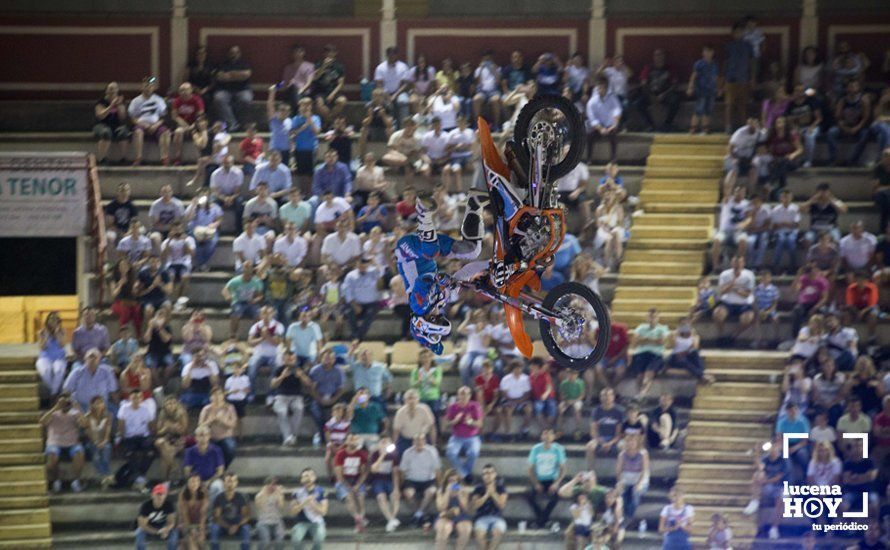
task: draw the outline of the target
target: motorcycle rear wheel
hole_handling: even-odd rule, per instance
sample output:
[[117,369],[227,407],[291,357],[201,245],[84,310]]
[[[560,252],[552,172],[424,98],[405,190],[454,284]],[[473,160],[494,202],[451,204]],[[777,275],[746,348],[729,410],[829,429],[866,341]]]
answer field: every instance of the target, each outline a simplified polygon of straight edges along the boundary
[[548,181],[552,182],[566,175],[573,170],[581,159],[586,141],[586,134],[581,114],[570,100],[558,95],[540,95],[528,102],[519,113],[513,133],[513,139],[516,144],[515,151],[517,158],[525,172],[529,173],[530,157],[527,142],[530,136],[535,134],[537,125],[541,123],[549,123],[557,129],[564,143],[557,162],[549,167]]
[[[559,365],[578,370],[584,370],[593,366],[600,361],[606,351],[609,342],[611,324],[609,314],[599,295],[585,285],[575,282],[567,282],[557,286],[550,291],[542,302],[542,307],[561,316],[555,325],[545,318],[540,318],[539,325],[542,340],[546,348]],[[590,335],[591,329],[596,334]]]

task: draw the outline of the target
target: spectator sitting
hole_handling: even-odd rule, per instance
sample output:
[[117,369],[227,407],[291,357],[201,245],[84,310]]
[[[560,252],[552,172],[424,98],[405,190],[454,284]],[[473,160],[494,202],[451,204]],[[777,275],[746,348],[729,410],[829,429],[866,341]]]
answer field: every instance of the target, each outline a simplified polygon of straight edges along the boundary
[[[887,233],[887,228],[890,227],[890,147],[885,147],[882,151],[880,160],[875,166],[872,175],[872,197],[880,212],[880,226],[883,233]],[[885,265],[890,265],[890,255],[885,255]]]
[[826,340],[827,350],[830,356],[837,364],[838,369],[842,371],[851,371],[854,365],[855,359],[858,355],[858,351],[859,335],[855,328],[849,327],[846,323],[842,323],[840,316],[836,313],[826,314]]
[[[495,467],[491,464],[486,464],[482,470],[482,484],[476,486],[472,494],[472,507],[475,511],[474,522],[474,528],[476,541],[479,548],[497,548],[501,539],[507,528],[506,522],[503,518],[503,513],[508,497],[507,489],[499,480]],[[490,536],[490,541],[486,540]]]
[[201,477],[196,471],[187,476],[187,480],[179,495],[177,506],[181,513],[178,522],[179,530],[187,548],[202,548],[206,542],[209,503],[216,498],[209,498],[207,486],[203,485]]
[[[860,80],[852,79],[846,86],[846,94],[837,100],[834,113],[836,124],[827,131],[827,141],[829,148],[829,163],[833,164],[856,165],[867,143],[870,134],[869,125],[872,114],[872,107],[870,95],[862,93]],[[857,142],[848,160],[842,163],[838,159],[837,152],[838,144],[842,138],[851,138]]]
[[353,127],[347,124],[347,118],[341,114],[334,119],[331,129],[326,132],[322,135],[323,140],[328,144],[328,148],[337,152],[339,161],[340,158],[350,168],[352,164],[352,142],[354,134]]
[[223,163],[223,158],[229,153],[228,146],[231,140],[231,135],[226,132],[226,124],[221,121],[215,121],[208,131],[206,117],[199,117],[196,122],[196,130],[192,136],[195,147],[199,150],[199,154],[194,177],[185,184],[188,188],[200,182],[205,187],[208,182],[208,176]]
[[742,257],[746,257],[749,237],[745,230],[752,221],[748,214],[750,209],[749,201],[745,197],[746,191],[744,186],[736,185],[733,189],[731,195],[726,195],[722,201],[719,222],[719,230],[714,236],[711,249],[711,261],[712,269],[716,272],[722,264],[721,258],[724,250],[733,246],[737,247],[736,254]]
[[233,242],[232,248],[235,258],[235,273],[245,270],[248,264],[255,269],[260,262],[266,257],[268,250],[274,239],[268,239],[257,232],[258,220],[248,220],[244,228],[244,232],[239,235]]
[[254,348],[253,353],[250,359],[248,372],[252,388],[257,389],[257,377],[261,368],[265,368],[274,371],[278,357],[278,347],[284,340],[285,327],[275,319],[275,310],[270,306],[262,306],[260,310],[260,318],[250,329],[248,335],[248,344]]
[[173,99],[171,115],[176,126],[173,132],[173,165],[181,165],[181,156],[183,143],[186,137],[190,137],[196,128],[196,121],[198,117],[203,117],[205,108],[203,100],[200,95],[193,93],[192,85],[188,82],[184,82],[178,87],[179,95]]
[[595,453],[598,448],[604,453],[617,453],[617,445],[622,438],[621,426],[624,416],[623,410],[615,404],[615,392],[610,386],[600,390],[600,404],[591,411],[590,440],[585,447],[585,453],[588,469],[592,469]]
[[804,321],[813,314],[821,310],[828,300],[830,284],[824,275],[812,264],[808,264],[799,272],[792,285],[792,289],[796,294],[796,304],[792,312],[792,334],[797,334]]
[[133,141],[135,153],[133,165],[138,167],[142,162],[144,139],[146,135],[157,140],[160,148],[161,164],[165,166],[169,163],[170,130],[164,125],[164,117],[167,112],[167,105],[164,99],[155,93],[158,86],[156,77],[152,76],[143,78],[141,89],[141,94],[135,97],[130,103],[127,109],[133,128]]
[[728,153],[724,160],[724,170],[726,174],[723,185],[723,195],[728,196],[736,186],[738,176],[748,174],[748,187],[754,188],[757,180],[757,169],[751,169],[758,143],[765,139],[766,130],[762,130],[758,119],[754,117],[749,117],[746,124],[733,132],[730,138]]
[[598,138],[604,136],[609,140],[610,148],[609,161],[615,161],[617,157],[617,135],[623,111],[620,100],[616,95],[607,91],[609,83],[605,77],[599,76],[596,80],[596,86],[586,106],[588,147],[588,162],[593,161],[593,148]]
[[56,400],[52,408],[40,417],[39,423],[46,428],[46,476],[53,492],[58,493],[62,488],[62,482],[59,478],[58,465],[63,455],[72,462],[72,472],[71,491],[77,493],[83,489],[80,479],[85,460],[84,450],[79,437],[79,428],[83,421],[83,414],[81,409],[68,393],[64,391]]
[[579,379],[577,370],[573,369],[569,369],[566,378],[559,383],[559,398],[558,411],[556,423],[557,435],[562,435],[563,417],[570,410],[575,417],[575,429],[573,437],[575,441],[580,441],[581,435],[580,427],[582,424],[582,411],[585,399],[585,385],[583,380]]
[[187,411],[173,394],[165,398],[157,418],[156,429],[156,438],[154,444],[161,462],[164,481],[172,481],[174,469],[176,469],[175,456],[185,448],[185,440],[189,419]]
[[365,515],[365,499],[366,489],[365,484],[368,474],[368,453],[361,448],[361,440],[357,434],[351,433],[346,437],[344,447],[337,452],[334,458],[334,467],[336,478],[335,488],[338,499],[345,501],[347,511],[353,516],[355,523],[355,533],[363,533],[367,522]]
[[326,236],[323,241],[321,248],[321,264],[326,265],[335,264],[343,269],[349,269],[356,265],[362,253],[361,242],[358,236],[350,230],[351,220],[346,216],[342,216],[335,221],[337,231]]
[[248,223],[252,222],[255,230],[257,234],[264,237],[266,242],[266,248],[271,248],[271,245],[275,238],[275,228],[278,215],[278,206],[276,202],[269,194],[269,190],[267,182],[259,181],[255,188],[255,192],[256,196],[247,201],[244,208],[243,216],[247,219]]
[[162,268],[160,256],[152,254],[147,265],[140,269],[133,288],[134,293],[139,299],[142,310],[142,317],[147,319],[153,317],[156,311],[163,307],[173,290],[173,278],[169,270]]
[[553,429],[553,424],[557,415],[557,396],[555,387],[548,367],[540,357],[533,357],[529,362],[530,371],[529,378],[534,415],[541,418],[541,429],[549,428]]
[[491,434],[496,434],[500,423],[500,415],[494,408],[500,403],[500,379],[494,372],[493,364],[487,360],[481,362],[481,373],[473,379],[475,398],[483,408],[483,418],[480,427],[480,432],[484,439],[484,420],[488,417],[492,417],[493,423]]
[[299,99],[309,94],[315,71],[315,65],[305,59],[306,51],[302,45],[297,44],[291,47],[292,62],[285,66],[283,70],[281,82],[284,87],[284,90],[291,104],[295,105]]
[[369,477],[372,493],[375,497],[381,512],[387,520],[386,529],[387,533],[393,532],[401,523],[397,518],[400,504],[399,477],[399,458],[396,448],[391,439],[384,435],[379,440],[375,450],[371,455],[369,461]]
[[287,195],[293,184],[291,173],[288,167],[282,163],[282,159],[281,154],[272,149],[267,155],[268,161],[258,165],[251,179],[249,190],[253,192],[260,182],[267,182],[271,198],[278,200]]
[[101,397],[110,410],[114,411],[116,407],[115,403],[117,398],[118,383],[112,368],[105,364],[100,364],[101,356],[99,349],[95,348],[88,348],[80,365],[76,363],[63,384],[63,390],[70,395],[81,411],[89,409],[91,400],[97,396]]
[[[787,120],[784,116],[779,116],[771,127],[766,143],[768,155],[764,157],[770,159],[769,164],[770,197],[774,200],[778,195],[778,191],[785,187],[788,173],[795,170],[799,165],[799,160],[804,150],[797,132],[794,128],[789,127]],[[755,158],[754,165],[759,166],[759,161]]]
[[[790,401],[784,407],[784,412],[780,412],[775,428],[776,434],[810,434],[810,424],[807,418],[802,414],[794,401]],[[799,470],[793,469],[791,473],[792,481],[801,482],[805,480],[807,470],[810,460],[810,444],[808,438],[796,438],[788,437],[788,455],[793,463],[792,468],[796,465]]]
[[862,271],[868,274],[874,269],[877,238],[872,234],[864,230],[864,224],[862,220],[857,220],[850,225],[850,233],[840,240],[839,247],[841,262],[841,274],[846,274],[847,283],[852,284],[856,272]]
[[317,476],[312,468],[304,468],[300,475],[301,486],[294,491],[290,511],[290,515],[296,515],[296,521],[291,530],[291,538],[295,545],[301,545],[307,534],[311,537],[314,547],[321,548],[326,538],[326,530],[325,517],[328,512],[329,503],[324,490],[316,484]]
[[220,64],[214,74],[216,82],[213,98],[215,110],[225,123],[229,130],[233,132],[239,130],[239,125],[245,125],[248,121],[250,105],[253,99],[253,92],[250,86],[252,71],[251,67],[242,57],[242,53],[238,45],[229,48],[226,61]]
[[774,206],[770,212],[769,225],[775,240],[775,249],[773,257],[773,272],[778,273],[781,268],[783,255],[787,253],[789,257],[790,269],[795,271],[797,263],[797,239],[800,222],[800,211],[797,205],[792,202],[793,194],[789,189],[783,189],[779,195],[780,203]]
[[348,357],[352,379],[353,390],[357,391],[361,389],[367,390],[371,400],[385,407],[385,403],[392,391],[391,385],[393,380],[392,374],[384,363],[372,360],[371,350],[364,348],[360,348],[358,339],[352,343]]
[[[531,488],[525,496],[535,515],[534,525],[543,529],[549,521],[550,517],[558,502],[559,498],[558,491],[566,474],[566,456],[564,447],[555,441],[555,434],[551,428],[544,428],[541,433],[541,442],[533,446],[528,457],[529,468],[528,472]],[[538,504],[538,499],[541,495],[547,499],[546,505],[542,509]]]
[[422,348],[418,354],[417,366],[410,372],[409,387],[417,391],[421,402],[430,408],[435,419],[435,430],[439,430],[438,422],[440,414],[441,388],[443,373],[442,368],[434,362],[434,356],[432,352]]
[[212,443],[219,447],[223,454],[225,468],[229,467],[235,456],[236,443],[234,435],[238,425],[238,417],[234,406],[226,401],[225,391],[218,387],[214,387],[210,393],[210,403],[203,407],[199,416],[198,424],[209,427]]
[[[204,488],[208,488],[213,500],[223,490],[222,479],[224,471],[224,459],[221,449],[210,441],[210,429],[206,426],[199,426],[195,431],[196,444],[186,449],[183,461],[183,477],[188,479],[196,475],[200,480],[201,484]],[[208,515],[205,510],[204,517]]]
[[333,149],[328,149],[324,155],[324,163],[316,168],[314,172],[311,191],[312,197],[319,198],[330,192],[336,197],[346,198],[347,200],[351,198],[352,184],[352,176],[347,165],[343,162],[339,162],[337,151]]
[[296,166],[296,175],[301,176],[311,176],[315,167],[316,155],[318,147],[318,137],[321,132],[322,125],[321,118],[312,112],[312,102],[310,98],[303,98],[298,103],[298,114],[291,119],[291,126],[290,135],[293,139],[294,145],[294,158]]
[[206,348],[197,351],[192,357],[192,361],[184,366],[182,372],[182,386],[183,390],[180,396],[180,401],[190,410],[196,410],[201,409],[209,403],[211,390],[218,386],[219,368],[215,361],[207,357]]
[[[746,269],[744,256],[738,255],[731,260],[731,267],[720,274],[718,281],[718,295],[719,305],[715,308],[713,316],[718,328],[718,334],[725,346],[730,344],[748,328],[754,322],[754,313],[752,305],[754,300],[753,292],[755,285],[755,276],[750,270]],[[734,334],[727,339],[724,335],[724,326],[727,319],[738,318],[739,325]]]
[[[594,385],[594,374],[595,381],[605,387],[613,387],[623,380],[625,372],[629,362],[629,334],[627,325],[620,322],[614,322],[611,327],[609,344],[601,362],[596,365],[593,372],[585,371],[584,380],[591,389]],[[588,402],[592,396],[588,395]]]
[[274,476],[270,476],[265,479],[263,486],[254,498],[257,518],[256,526],[257,534],[260,542],[259,549],[282,548],[285,535],[285,527],[282,515],[285,509],[285,500],[283,489]]
[[[501,89],[500,85],[502,72],[492,58],[493,52],[487,49],[482,55],[479,65],[472,73],[472,80],[467,79],[468,86],[462,86],[461,95],[464,99],[472,97],[472,109],[473,121],[477,120],[482,113],[483,107],[487,106],[490,111],[492,126],[492,131],[497,131],[501,122]],[[461,66],[461,77],[463,77],[465,69]],[[475,96],[469,93],[475,91]]]
[[[804,359],[794,350],[790,359],[784,370],[781,386],[781,390],[783,394],[783,407],[789,403],[795,403],[800,411],[808,410],[812,386],[812,380],[804,369]],[[813,323],[813,330],[806,334],[813,334],[810,344],[817,347],[822,337],[818,332],[821,327],[821,318]],[[821,316],[813,316],[818,318]]]
[[884,389],[878,379],[874,361],[869,355],[861,355],[857,360],[854,369],[847,382],[846,389],[847,394],[854,398],[859,399],[861,403],[861,408],[868,416],[872,417],[882,408],[881,399]]
[[749,263],[752,269],[759,269],[763,265],[770,239],[771,210],[764,205],[763,197],[757,193],[750,198],[749,208],[746,214],[745,228],[744,233],[746,237]]
[[[319,198],[318,204],[315,210],[314,219],[314,223],[318,236],[322,238],[322,244],[329,235],[337,230],[338,222],[342,218],[346,220],[351,216],[352,210],[351,204],[344,198],[334,196],[333,190],[326,190]],[[350,224],[347,222],[346,226],[348,231]]]
[[429,437],[429,443],[436,445],[437,434],[435,417],[427,404],[420,403],[420,397],[417,390],[410,389],[404,392],[404,405],[397,410],[393,418],[393,437],[400,457],[417,437]]
[[784,114],[803,139],[804,145],[804,159],[803,168],[811,168],[815,150],[816,140],[819,136],[821,125],[823,120],[822,107],[814,91],[809,90],[802,84],[797,84],[794,88],[791,100],[788,104]]
[[363,120],[359,140],[359,153],[362,158],[366,158],[367,152],[367,141],[377,142],[388,141],[393,133],[394,123],[394,114],[392,105],[385,90],[378,86],[372,91],[371,101],[366,104],[366,115]]
[[415,174],[426,176],[430,175],[430,160],[425,154],[420,138],[416,133],[417,123],[411,118],[404,118],[402,128],[392,134],[387,144],[387,152],[379,159],[385,165],[404,170],[406,187],[412,185]]
[[233,155],[226,154],[222,160],[222,165],[211,173],[209,186],[212,192],[214,201],[224,210],[232,209],[235,215],[236,227],[236,232],[240,233],[242,229],[242,213],[244,201],[241,194],[244,177],[242,169],[234,165],[235,160]]
[[165,542],[167,550],[176,550],[179,546],[179,532],[176,528],[177,519],[174,504],[167,499],[168,494],[167,483],[158,483],[151,489],[151,497],[141,504],[136,520],[135,542],[137,550],[145,550],[147,546],[147,538],[156,537]]
[[465,548],[468,543],[472,530],[472,522],[470,518],[470,506],[468,493],[464,490],[458,473],[453,470],[447,470],[443,475],[436,492],[435,501],[438,513],[435,524],[436,542],[436,548],[447,548],[447,541],[453,531],[457,531],[456,548]]
[[570,173],[556,181],[556,187],[559,194],[559,201],[572,211],[578,209],[582,219],[586,220],[590,219],[590,202],[587,198],[587,191],[590,181],[590,176],[589,169],[586,163],[579,163]]
[[673,127],[673,121],[679,109],[681,99],[680,95],[675,89],[676,79],[666,65],[665,61],[666,57],[664,49],[658,48],[653,51],[652,64],[644,66],[640,74],[640,87],[632,104],[647,123],[644,131],[649,132],[653,131],[656,125],[648,109],[654,103],[663,104],[666,110],[664,124],[657,127],[669,132]]
[[[744,510],[744,515],[752,515],[760,509],[761,500],[773,502],[780,498],[783,487],[783,483],[787,480],[790,473],[790,460],[782,458],[782,437],[776,436],[769,445],[764,445],[768,450],[762,457],[759,448],[755,452],[755,472],[752,479],[752,498]],[[769,539],[779,539],[779,533],[777,524],[780,507],[776,506],[774,518],[766,520],[769,527]]]
[[111,473],[112,431],[113,418],[109,413],[101,396],[97,396],[92,399],[89,411],[80,418],[80,426],[83,430],[86,450],[90,453],[93,468],[100,479],[100,486],[105,490],[114,483],[114,477]]
[[131,475],[126,477],[116,476],[120,486],[127,485],[134,477],[133,488],[140,491],[145,488],[147,482],[146,477],[154,457],[153,435],[157,408],[152,399],[144,403],[142,393],[137,391],[130,394],[128,401],[122,403],[117,413],[117,423],[120,440],[120,447],[127,462],[125,469]]
[[[624,439],[624,449],[619,452],[616,467],[616,476],[618,480],[618,486],[622,487],[625,515],[626,520],[632,520],[643,497],[648,490],[650,478],[650,459],[647,451],[641,447],[642,441],[642,435],[630,435]],[[638,521],[640,531],[645,532],[647,527],[645,518]]]
[[313,320],[316,312],[308,308],[302,308],[299,313],[298,321],[290,324],[285,334],[285,349],[291,351],[296,357],[299,366],[313,363],[316,359],[319,350],[324,345],[324,339],[320,325]]
[[446,425],[450,427],[452,434],[448,441],[446,452],[447,456],[462,480],[468,480],[471,476],[475,462],[479,455],[481,446],[480,434],[484,418],[482,409],[479,403],[471,400],[472,393],[469,387],[463,386],[457,391],[457,401],[449,405],[446,411]]
[[251,536],[250,523],[250,506],[246,497],[236,490],[238,485],[238,478],[235,473],[229,472],[223,478],[223,492],[216,496],[212,504],[212,512],[213,520],[210,525],[210,534],[211,548],[219,548],[219,541],[221,536],[234,537],[241,540],[240,545],[241,550],[249,550],[251,546],[250,541]]
[[[210,200],[210,189],[202,188],[192,200],[185,214],[185,220],[188,224],[189,235],[195,240],[194,259],[194,270],[199,271],[209,271],[208,263],[214,254],[219,240],[219,228],[222,222],[223,214],[222,207]],[[236,208],[237,218],[240,224],[240,202]]]
[[634,330],[631,344],[634,349],[630,366],[630,374],[636,377],[640,388],[639,394],[644,395],[648,393],[655,375],[665,368],[663,356],[665,348],[665,343],[669,335],[670,331],[667,325],[659,324],[659,313],[655,307],[648,310],[647,323],[642,323]]
[[700,337],[692,325],[689,317],[685,316],[679,319],[677,327],[669,336],[671,352],[667,362],[667,367],[685,369],[697,379],[707,384],[711,384],[716,380],[713,375],[705,372],[704,364],[699,354],[700,344]]
[[836,243],[841,240],[841,235],[837,225],[839,215],[847,213],[848,207],[831,193],[829,184],[824,182],[817,185],[816,192],[812,197],[802,204],[800,210],[810,215],[810,230],[805,233],[803,240],[804,247],[809,248],[816,240],[816,236],[824,232],[830,233],[832,240]]
[[263,299],[263,282],[254,275],[254,268],[252,262],[244,262],[242,273],[231,278],[222,290],[222,297],[231,303],[230,322],[230,337],[236,338],[240,320],[247,319],[252,321],[259,316],[259,305]]
[[772,276],[769,270],[763,269],[760,274],[760,281],[754,290],[754,295],[755,317],[754,321],[757,334],[753,347],[758,348],[763,337],[762,328],[763,323],[767,322],[772,326],[771,334],[778,334],[779,328],[778,308],[780,293],[778,289],[772,282]]
[[533,408],[531,401],[531,386],[529,378],[523,371],[523,366],[521,360],[514,360],[511,365],[509,374],[505,375],[500,382],[500,389],[502,400],[498,408],[500,416],[500,425],[506,438],[510,439],[512,430],[512,418],[515,413],[521,413],[523,417],[520,432],[515,438],[528,438],[529,429]]
[[350,419],[351,423],[350,428],[351,433],[357,434],[365,447],[371,449],[377,442],[381,434],[387,432],[389,421],[385,411],[384,405],[372,399],[367,389],[362,388],[357,390],[350,404]]
[[[868,457],[867,450],[863,448],[864,439],[860,439],[858,443],[848,443],[846,449],[841,476],[843,499],[841,510],[865,510],[870,507],[873,509],[878,507],[879,499],[879,493],[875,488],[879,470],[873,458]],[[868,503],[862,502],[862,498],[868,498]],[[877,527],[876,523],[872,523],[873,527]],[[871,539],[876,540],[872,535]]]
[[476,141],[475,133],[469,128],[467,119],[463,116],[459,116],[456,121],[457,127],[451,130],[448,135],[449,164],[446,167],[445,172],[451,174],[452,178],[453,187],[447,190],[450,192],[459,192],[463,190],[462,176],[465,170],[470,164],[472,160],[473,151]]
[[131,186],[127,183],[120,183],[117,188],[117,193],[114,199],[105,205],[104,210],[106,225],[106,236],[109,246],[114,246],[119,236],[122,237],[130,231],[130,226],[133,220],[137,218],[138,212],[131,198]]
[[184,232],[183,223],[177,222],[171,225],[168,238],[163,241],[160,247],[164,270],[170,274],[172,279],[172,288],[170,294],[176,295],[175,308],[180,311],[188,301],[187,293],[191,276],[192,260],[196,250],[195,240]]
[[415,497],[420,498],[412,517],[414,524],[418,526],[424,523],[432,523],[424,519],[424,513],[435,496],[436,491],[435,484],[441,470],[441,462],[439,454],[435,447],[426,443],[426,436],[421,433],[414,437],[412,446],[406,449],[402,454],[399,465],[403,480],[402,494],[406,502],[415,503]]
[[381,204],[381,194],[375,191],[367,195],[367,202],[359,211],[356,219],[359,229],[362,233],[369,233],[374,236],[373,230],[378,227],[377,235],[382,235],[380,228],[389,223],[389,216],[390,212],[388,206]]
[[160,190],[160,197],[153,202],[149,210],[149,216],[152,222],[152,231],[149,235],[153,243],[156,250],[160,250],[160,245],[163,239],[167,238],[169,232],[173,224],[177,223],[182,221],[185,211],[182,202],[173,195],[172,187],[169,185],[163,185]]
[[856,282],[850,284],[846,289],[845,304],[850,318],[855,321],[867,323],[869,343],[873,344],[876,340],[876,330],[877,322],[881,314],[878,304],[879,296],[877,285],[869,280],[867,272],[861,271],[856,274]]
[[93,134],[98,143],[97,162],[101,165],[109,164],[108,155],[112,143],[118,143],[121,162],[125,160],[131,134],[128,125],[128,116],[126,102],[119,89],[117,82],[111,82],[106,86],[104,95],[96,103],[94,109],[96,123],[93,129]]
[[423,154],[429,159],[431,175],[442,175],[442,181],[444,186],[448,189],[458,189],[457,184],[452,181],[450,177],[450,169],[446,174],[445,170],[450,160],[450,156],[448,150],[448,133],[442,130],[442,123],[441,119],[437,117],[433,117],[431,121],[431,130],[423,134],[420,138],[420,142],[423,149]]
[[312,219],[312,205],[307,201],[303,200],[301,191],[296,187],[292,187],[288,192],[288,202],[284,203],[279,209],[279,225],[285,225],[288,223],[293,223],[297,231],[301,232],[308,228],[309,223]]
[[325,349],[320,356],[320,363],[312,367],[308,374],[313,383],[312,390],[312,401],[309,407],[309,411],[318,428],[319,433],[324,432],[325,422],[325,410],[330,410],[340,399],[345,392],[345,376],[340,366],[336,364],[336,357],[331,349]]
[[341,113],[347,102],[346,96],[342,92],[345,82],[345,68],[337,59],[337,48],[331,44],[326,44],[324,48],[324,59],[317,63],[311,84],[311,94],[314,101],[314,108],[324,119],[333,119]]
[[250,177],[255,171],[256,165],[263,160],[265,146],[263,138],[258,136],[256,123],[252,122],[247,124],[245,131],[245,136],[239,144],[240,161],[243,167],[243,171]]
[[284,233],[275,240],[273,247],[273,255],[281,255],[289,271],[302,265],[308,250],[308,245],[306,239],[302,236],[298,234],[297,226],[292,222],[289,221],[284,224],[285,229]]
[[283,363],[275,372],[270,384],[270,389],[275,392],[272,407],[278,421],[279,430],[283,441],[282,446],[296,446],[305,407],[304,394],[308,394],[312,385],[311,381],[302,368],[298,365],[296,355],[290,350],[285,350],[283,357]]
[[469,385],[481,370],[481,365],[488,354],[490,339],[490,327],[486,321],[487,313],[482,308],[471,312],[457,328],[458,334],[466,337],[466,343],[458,368],[462,385]]
[[[61,391],[65,378],[67,367],[67,362],[65,348],[65,331],[61,323],[61,319],[57,311],[51,311],[46,317],[43,328],[39,331],[38,335],[40,350],[36,364],[36,369],[46,390],[51,398],[55,398]],[[128,325],[122,325],[120,333],[124,334],[129,330]]]

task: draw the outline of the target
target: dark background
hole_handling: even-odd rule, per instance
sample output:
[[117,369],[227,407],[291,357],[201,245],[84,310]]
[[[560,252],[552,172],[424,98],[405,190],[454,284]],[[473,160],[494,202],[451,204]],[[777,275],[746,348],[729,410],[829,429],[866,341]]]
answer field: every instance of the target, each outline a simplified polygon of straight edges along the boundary
[[0,296],[57,295],[76,295],[76,238],[64,238],[0,238]]

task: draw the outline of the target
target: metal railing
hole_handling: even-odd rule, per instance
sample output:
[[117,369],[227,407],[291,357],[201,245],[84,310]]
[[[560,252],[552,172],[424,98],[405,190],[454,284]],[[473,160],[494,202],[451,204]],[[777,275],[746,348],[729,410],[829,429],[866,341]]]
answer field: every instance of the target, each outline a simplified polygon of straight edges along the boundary
[[105,290],[104,277],[104,270],[107,248],[107,240],[105,224],[105,214],[102,206],[99,174],[95,154],[88,154],[89,198],[90,235],[95,248],[93,271],[98,281],[98,306],[104,305],[104,294]]

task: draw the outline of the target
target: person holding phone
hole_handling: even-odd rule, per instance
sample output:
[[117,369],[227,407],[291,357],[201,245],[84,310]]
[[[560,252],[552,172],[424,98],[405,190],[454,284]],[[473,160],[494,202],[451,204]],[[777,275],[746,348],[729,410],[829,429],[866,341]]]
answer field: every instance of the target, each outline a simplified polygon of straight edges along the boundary
[[444,550],[447,546],[448,540],[453,531],[457,532],[456,550],[462,550],[468,545],[472,531],[472,522],[469,510],[469,493],[461,485],[459,473],[449,469],[444,475],[441,483],[436,492],[436,505],[438,512],[438,517],[435,523],[435,545],[437,550]]
[[400,506],[401,493],[400,488],[399,454],[392,439],[385,435],[379,439],[369,460],[369,474],[368,481],[372,494],[376,501],[381,512],[387,521],[385,529],[387,533],[393,532],[401,523],[397,518]]

